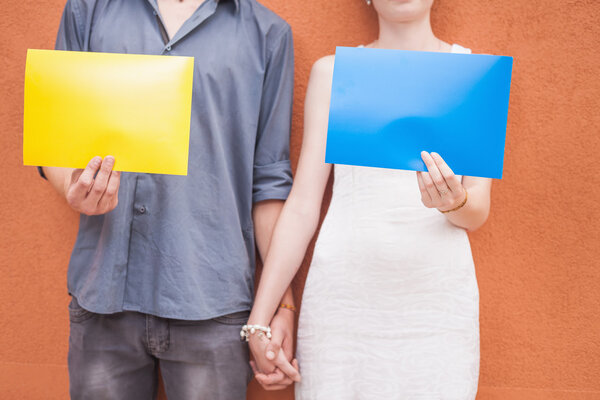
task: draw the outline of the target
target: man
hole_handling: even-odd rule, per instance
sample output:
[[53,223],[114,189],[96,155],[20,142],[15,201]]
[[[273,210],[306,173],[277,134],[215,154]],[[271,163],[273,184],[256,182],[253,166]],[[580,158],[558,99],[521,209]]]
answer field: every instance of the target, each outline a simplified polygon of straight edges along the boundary
[[[159,365],[168,399],[244,399],[250,373],[247,344],[240,342],[240,329],[247,319],[253,296],[255,242],[261,256],[265,257],[273,227],[292,184],[289,157],[289,134],[293,84],[293,54],[291,29],[283,20],[253,0],[68,0],[63,15],[55,48],[62,50],[191,56],[195,57],[188,177],[113,172],[114,157],[94,157],[83,171],[45,167],[39,170],[82,217],[68,272],[68,288],[73,297],[70,307],[69,371],[72,399],[150,399],[155,398]],[[282,307],[272,323],[275,349],[283,342],[287,357],[291,359],[293,312]],[[276,389],[292,382],[279,370],[269,382]],[[290,289],[281,302],[292,303]],[[288,376],[297,372],[289,365]]]

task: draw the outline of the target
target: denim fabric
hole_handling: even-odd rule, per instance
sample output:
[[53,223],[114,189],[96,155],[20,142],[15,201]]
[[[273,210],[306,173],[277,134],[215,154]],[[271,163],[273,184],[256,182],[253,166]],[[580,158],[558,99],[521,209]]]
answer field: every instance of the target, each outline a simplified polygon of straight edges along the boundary
[[156,398],[159,366],[168,400],[238,400],[246,398],[246,387],[252,377],[252,372],[249,366],[248,345],[240,340],[239,331],[249,316],[247,311],[201,321],[167,319],[136,312],[122,312],[108,315],[92,313],[82,308],[74,297],[69,305],[70,321],[69,360],[70,392],[72,400],[150,400]]

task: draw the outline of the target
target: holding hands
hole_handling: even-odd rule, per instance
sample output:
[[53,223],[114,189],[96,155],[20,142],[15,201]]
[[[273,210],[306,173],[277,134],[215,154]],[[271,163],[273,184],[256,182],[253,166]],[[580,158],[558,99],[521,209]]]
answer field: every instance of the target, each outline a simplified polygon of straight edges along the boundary
[[293,311],[285,309],[279,309],[272,321],[270,326],[272,335],[270,339],[262,332],[258,331],[253,334],[249,334],[249,346],[254,358],[250,363],[254,372],[256,379],[265,390],[281,390],[288,386],[295,381],[300,381],[299,369],[297,360],[293,359],[293,333],[294,315]]
[[446,212],[454,210],[461,207],[465,204],[467,197],[467,193],[460,180],[453,172],[440,155],[434,152],[430,153],[423,151],[421,156],[427,168],[428,172],[417,171],[417,179],[421,194],[422,203],[429,208],[436,208],[442,212]]

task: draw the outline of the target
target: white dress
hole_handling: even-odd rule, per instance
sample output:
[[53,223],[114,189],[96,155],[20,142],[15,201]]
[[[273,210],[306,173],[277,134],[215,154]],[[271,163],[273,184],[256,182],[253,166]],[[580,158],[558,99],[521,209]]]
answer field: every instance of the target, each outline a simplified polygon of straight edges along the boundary
[[[464,230],[453,225],[436,209],[428,209],[421,202],[415,171],[334,165],[333,197],[316,244],[304,291],[298,329],[297,352],[302,379],[296,386],[296,400],[395,400],[470,400],[476,397],[479,369],[479,294],[468,237]],[[469,51],[454,44],[453,52]]]

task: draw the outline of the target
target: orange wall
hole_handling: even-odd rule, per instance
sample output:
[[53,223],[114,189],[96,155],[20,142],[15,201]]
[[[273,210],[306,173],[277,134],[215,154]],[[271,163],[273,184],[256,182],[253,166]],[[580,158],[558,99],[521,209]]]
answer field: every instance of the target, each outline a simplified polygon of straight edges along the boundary
[[[444,39],[471,47],[476,52],[515,56],[504,179],[494,183],[492,213],[486,226],[471,236],[481,295],[481,370],[479,399],[600,399],[600,290],[598,176],[600,119],[599,104],[600,1],[594,0],[515,0],[511,1],[473,0],[438,0],[433,13],[434,30]],[[0,397],[8,399],[65,399],[68,389],[66,363],[68,328],[66,281],[66,266],[77,228],[77,217],[31,167],[22,167],[22,87],[26,48],[52,48],[64,0],[24,0],[17,2],[2,1],[1,34],[0,167],[0,274]],[[295,166],[301,141],[303,99],[311,64],[319,57],[334,52],[334,45],[356,45],[372,40],[376,34],[375,15],[361,0],[263,0],[293,26],[296,54],[295,118],[293,123],[292,154]],[[249,399],[292,399],[291,390],[265,395],[253,382]],[[299,296],[307,271],[306,262],[294,285]]]

